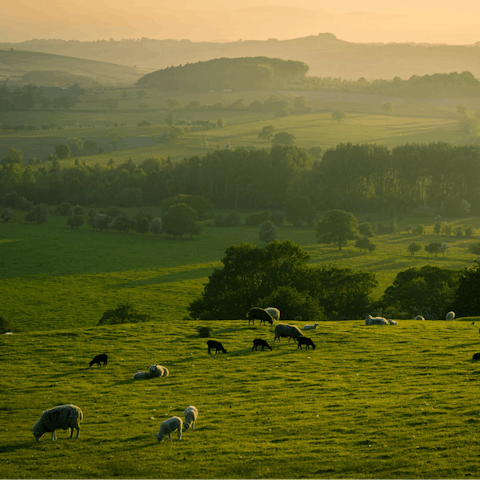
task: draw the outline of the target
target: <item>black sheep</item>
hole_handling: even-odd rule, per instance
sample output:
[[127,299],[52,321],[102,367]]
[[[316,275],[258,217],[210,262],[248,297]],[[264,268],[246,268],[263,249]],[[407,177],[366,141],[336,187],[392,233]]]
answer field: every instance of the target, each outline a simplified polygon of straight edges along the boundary
[[302,345],[306,345],[306,349],[308,349],[310,345],[311,347],[312,345],[313,351],[316,347],[314,343],[311,338],[302,336],[301,336],[297,338],[298,342],[298,346],[297,348],[299,348],[303,349],[302,346]]
[[263,352],[265,347],[266,347],[270,349],[270,351],[272,351],[272,347],[270,346],[266,340],[260,339],[255,339],[254,338],[253,343],[252,352],[254,349],[257,350],[257,347],[259,346],[263,347],[261,349]]
[[227,353],[226,349],[223,346],[220,342],[213,340],[209,340],[208,342],[207,340],[208,349],[208,353],[211,354],[211,349],[215,349],[217,354],[218,351],[222,351],[223,353]]
[[248,319],[250,325],[250,321],[253,321],[253,325],[254,325],[254,321],[255,319],[259,319],[261,324],[269,321],[270,325],[273,325],[274,320],[272,316],[266,311],[262,308],[254,307],[248,312],[246,316]]
[[89,364],[91,368],[93,364],[99,364],[97,365],[101,367],[102,365],[106,367],[107,365],[108,355],[106,354],[102,354],[95,356],[93,360],[89,363]]
[[480,353],[475,353],[472,358],[472,360],[480,360]]

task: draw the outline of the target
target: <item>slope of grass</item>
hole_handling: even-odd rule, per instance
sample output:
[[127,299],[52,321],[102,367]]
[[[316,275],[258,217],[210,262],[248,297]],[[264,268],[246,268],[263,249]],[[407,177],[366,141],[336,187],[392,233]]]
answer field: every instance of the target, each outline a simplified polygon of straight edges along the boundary
[[[272,327],[247,327],[246,321],[184,322],[166,315],[161,322],[111,327],[61,329],[47,332],[25,332],[0,338],[3,373],[0,379],[0,469],[2,478],[464,478],[478,476],[478,426],[480,410],[473,401],[478,390],[479,367],[470,359],[479,346],[478,318],[449,322],[400,321],[398,326],[366,327],[362,321],[322,322],[319,328],[308,333],[318,348],[300,351],[292,341],[273,344],[273,351],[251,352],[252,340],[258,337],[273,341]],[[67,432],[59,430],[56,443],[46,433],[37,444],[30,430],[44,410],[66,402],[78,405],[85,413],[79,439],[69,440]],[[187,405],[194,405],[200,410],[195,430],[186,432],[180,442],[164,440],[160,445],[153,436],[162,421],[174,415],[182,417]],[[196,326],[212,326],[214,338],[225,344],[228,354],[207,355],[206,339],[197,337]],[[132,381],[134,372],[147,369],[151,363],[159,363],[170,369],[170,376],[146,381]],[[107,352],[109,359],[107,368],[88,368],[88,362],[95,354]]]

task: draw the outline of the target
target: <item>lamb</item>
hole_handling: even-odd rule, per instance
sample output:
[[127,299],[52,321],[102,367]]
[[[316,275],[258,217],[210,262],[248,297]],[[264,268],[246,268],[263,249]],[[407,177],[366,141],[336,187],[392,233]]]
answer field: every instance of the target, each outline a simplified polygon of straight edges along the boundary
[[391,325],[398,325],[398,322],[394,320],[388,319],[388,323]]
[[47,432],[52,432],[51,439],[53,441],[57,440],[56,431],[58,429],[69,430],[71,439],[75,428],[77,431],[76,439],[79,437],[80,423],[83,419],[83,413],[80,408],[72,404],[68,404],[55,407],[48,410],[44,411],[39,420],[35,424],[32,430],[36,440],[39,441],[42,435]]
[[414,320],[425,321],[424,317],[420,315],[418,315],[414,318],[416,319]]
[[216,355],[218,351],[222,351],[223,353],[227,353],[226,349],[223,346],[220,342],[213,340],[209,340],[208,342],[207,340],[208,349],[208,353],[211,354],[211,349],[216,349]]
[[261,346],[262,347],[261,349],[263,352],[265,347],[266,347],[272,351],[272,347],[270,346],[266,340],[260,339],[257,339],[259,338],[253,340],[253,343],[252,352],[254,349],[257,350],[257,347]]
[[280,343],[280,337],[288,337],[290,342],[290,338],[293,338],[295,342],[298,337],[302,336],[302,333],[296,325],[292,325],[280,323],[275,326],[275,333],[274,344],[278,337]]
[[371,315],[367,314],[366,317],[365,321],[365,325],[387,325],[388,323],[388,321],[383,317],[371,317]]
[[298,345],[297,350],[298,348],[303,349],[302,346],[302,345],[306,345],[306,349],[308,349],[310,345],[314,351],[316,347],[314,343],[311,338],[302,336],[300,337],[298,337]]
[[307,330],[316,329],[319,325],[319,323],[315,323],[314,325],[304,325],[303,330]]
[[249,321],[249,325],[250,325],[250,321],[252,321],[254,326],[254,322],[255,318],[260,320],[260,324],[267,322],[267,321],[272,325],[274,321],[270,313],[263,309],[262,308],[254,307],[247,313],[246,317],[247,317]]
[[149,370],[146,372],[136,372],[132,378],[135,380],[155,378],[165,376],[169,376],[169,371],[167,368],[160,365],[150,365]]
[[271,315],[274,320],[279,321],[280,317],[280,312],[277,308],[273,307],[268,307],[264,309]]
[[472,360],[480,360],[480,353],[475,353],[472,358]]
[[184,414],[185,418],[183,431],[187,431],[191,425],[193,431],[194,429],[195,422],[198,416],[198,411],[195,406],[190,406],[185,409]]
[[107,366],[108,356],[107,354],[101,354],[96,356],[95,356],[92,361],[89,362],[89,366],[92,367],[93,364],[98,364],[99,367],[103,366],[102,365],[106,367]]
[[175,416],[161,423],[160,428],[158,434],[154,434],[154,435],[160,443],[167,434],[169,437],[170,441],[172,441],[172,436],[170,435],[178,429],[178,440],[181,440],[182,434],[183,422],[181,418]]
[[452,311],[451,311],[447,313],[445,318],[447,321],[454,320],[455,318],[455,313]]

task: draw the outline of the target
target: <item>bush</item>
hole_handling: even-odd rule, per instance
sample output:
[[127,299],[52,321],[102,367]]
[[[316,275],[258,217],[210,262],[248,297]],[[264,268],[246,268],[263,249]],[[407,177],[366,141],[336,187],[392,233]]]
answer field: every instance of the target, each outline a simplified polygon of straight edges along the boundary
[[129,302],[121,302],[117,304],[117,308],[105,311],[98,323],[97,326],[104,325],[109,325],[131,323],[137,323],[146,321],[152,318],[148,315],[144,314],[140,314],[133,305]]
[[28,212],[25,216],[25,220],[30,223],[42,224],[48,220],[48,210],[46,204],[38,204],[40,205],[33,206]]
[[162,219],[157,217],[157,218],[152,219],[152,220],[150,223],[150,232],[154,234],[155,235],[161,234],[162,232]]
[[376,246],[376,245],[372,243],[370,239],[366,236],[357,239],[355,246],[361,250],[370,251],[370,252],[375,250]]
[[374,228],[372,224],[368,222],[363,222],[358,226],[358,230],[359,232],[362,236],[371,238],[375,235]]
[[268,221],[266,220],[270,220],[270,216],[269,212],[263,212],[259,213],[255,213],[251,214],[246,218],[245,223],[246,225],[257,226],[258,226],[262,223]]
[[259,234],[259,239],[264,242],[266,243],[270,243],[271,242],[277,238],[277,230],[274,224],[269,220],[267,220],[260,225]]
[[72,215],[72,204],[67,202],[64,202],[58,206],[53,212],[57,215],[64,216],[68,216]]
[[135,222],[135,231],[143,235],[149,231],[150,225],[150,221],[146,216],[142,218],[141,218]]
[[84,219],[82,215],[72,215],[74,216],[70,216],[67,220],[67,225],[70,226],[71,229],[78,228],[84,223]]

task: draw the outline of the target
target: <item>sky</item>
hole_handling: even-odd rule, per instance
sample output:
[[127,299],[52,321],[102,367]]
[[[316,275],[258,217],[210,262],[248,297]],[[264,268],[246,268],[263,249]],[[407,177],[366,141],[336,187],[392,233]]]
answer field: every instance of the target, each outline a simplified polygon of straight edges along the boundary
[[54,39],[91,41],[102,39],[135,39],[144,37],[156,39],[188,39],[192,41],[231,42],[242,40],[291,39],[328,32],[343,40],[360,43],[377,42],[406,42],[460,44],[472,44],[480,41],[480,0],[397,0],[393,3],[386,0],[213,0],[97,0],[15,0],[3,3],[0,21],[0,42],[20,42],[33,39]]

